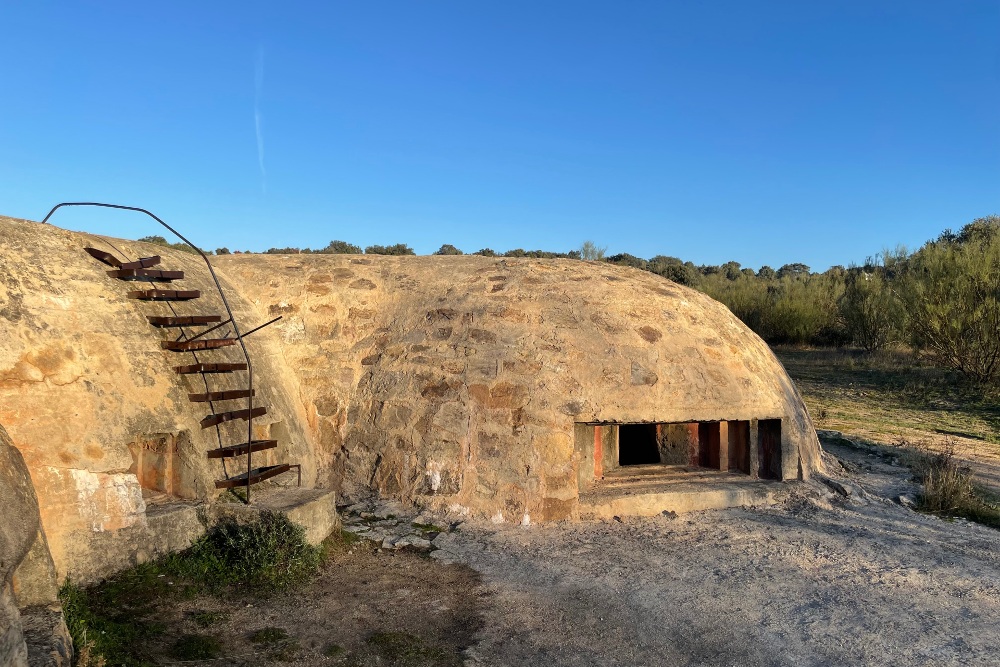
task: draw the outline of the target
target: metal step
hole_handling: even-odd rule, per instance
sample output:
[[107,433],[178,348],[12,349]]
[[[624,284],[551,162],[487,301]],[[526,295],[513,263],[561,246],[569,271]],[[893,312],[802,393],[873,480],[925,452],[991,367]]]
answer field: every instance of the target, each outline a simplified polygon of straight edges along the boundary
[[249,447],[247,443],[242,443],[223,447],[208,451],[207,455],[209,459],[216,458],[227,458],[245,455],[250,451],[255,452],[276,448],[278,444],[278,440],[253,440]]
[[85,251],[93,257],[106,264],[117,268],[121,266],[122,262],[112,254],[102,250],[86,246]]
[[202,339],[183,341],[161,341],[161,348],[173,351],[182,352],[200,350],[216,349],[233,345],[237,342],[236,339],[226,338],[220,339]]
[[240,389],[236,390],[231,390],[202,393],[189,393],[189,400],[193,402],[204,402],[230,400],[245,398],[255,395],[255,390],[245,389]]
[[[279,464],[277,465],[260,467],[252,470],[248,473],[244,473],[225,480],[216,480],[216,487],[221,489],[248,486],[289,471],[293,466],[289,464]],[[301,468],[299,468],[299,473],[301,478]]]
[[116,269],[107,272],[109,276],[122,280],[131,281],[162,282],[184,279],[184,271],[173,271],[153,269]]
[[133,262],[123,262],[110,253],[96,248],[88,247],[84,250],[93,257],[106,264],[121,270],[140,269],[147,268],[159,264],[161,260],[161,256],[156,256],[141,258],[137,261]]
[[174,367],[175,372],[182,374],[207,373],[227,373],[237,371],[247,370],[247,363],[199,363]]
[[147,316],[147,319],[153,326],[161,328],[171,328],[202,325],[205,324],[217,323],[222,321],[222,315],[196,315],[194,316]]
[[265,407],[254,407],[252,411],[247,409],[237,410],[209,415],[202,419],[200,423],[203,429],[237,419],[241,419],[246,420],[264,415],[267,411]]
[[127,298],[149,301],[184,301],[200,298],[200,291],[196,290],[165,290],[152,289],[148,290],[142,290],[130,291]]

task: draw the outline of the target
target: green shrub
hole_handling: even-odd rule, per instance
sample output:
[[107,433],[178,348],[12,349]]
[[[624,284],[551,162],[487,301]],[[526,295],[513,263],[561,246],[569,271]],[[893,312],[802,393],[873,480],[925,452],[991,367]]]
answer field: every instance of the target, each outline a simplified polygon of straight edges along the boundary
[[291,522],[285,515],[264,510],[257,521],[249,522],[226,521],[219,524],[192,546],[182,565],[185,573],[214,587],[237,584],[259,589],[263,592],[282,590],[302,582],[315,573],[322,559],[322,550],[306,543],[303,528]]
[[316,252],[322,254],[361,254],[362,250],[359,246],[340,240],[333,240],[324,248]]
[[155,235],[138,238],[137,241],[142,242],[149,243],[185,252],[196,254],[196,251],[185,243],[172,243],[168,241],[162,236]]
[[388,255],[415,255],[414,249],[405,244],[400,243],[390,246],[372,245],[365,248],[365,254]]

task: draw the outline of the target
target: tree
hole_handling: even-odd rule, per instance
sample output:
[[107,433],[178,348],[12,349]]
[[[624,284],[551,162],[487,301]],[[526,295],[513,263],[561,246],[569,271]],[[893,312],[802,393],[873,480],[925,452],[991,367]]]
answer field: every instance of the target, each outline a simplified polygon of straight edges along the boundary
[[689,262],[685,263],[676,257],[657,255],[648,261],[647,268],[650,271],[679,284],[686,285],[693,285],[696,281],[698,276],[698,272],[695,266]]
[[453,245],[449,244],[444,244],[433,254],[438,255],[463,255],[464,253],[459,249]]
[[740,270],[741,266],[739,262],[732,261],[724,263],[720,268],[722,272],[723,272],[728,280],[736,280],[741,277],[742,274]]
[[472,254],[481,256],[490,257],[496,257],[497,253],[493,250],[489,248],[484,248]]
[[415,251],[406,244],[399,243],[391,246],[372,245],[365,248],[365,254],[388,255],[415,255]]
[[899,279],[901,296],[909,316],[911,339],[914,347],[928,352],[938,364],[954,369],[975,382],[992,382],[1000,375],[1000,242],[999,237],[981,243],[929,242],[911,257]]
[[869,352],[881,350],[897,340],[901,332],[904,312],[898,298],[892,291],[885,278],[885,273],[882,267],[875,266],[864,269],[853,267],[847,272],[845,280],[845,289],[838,303],[840,315],[843,320],[846,331],[852,342]]
[[627,253],[620,253],[606,258],[606,261],[613,264],[628,266],[645,270],[648,268],[648,262],[643,259]]
[[962,228],[955,239],[957,243],[963,244],[976,242],[977,243],[991,243],[1000,233],[1000,216],[994,215],[976,219]]
[[807,276],[810,272],[810,267],[802,263],[793,263],[791,264],[787,264],[778,269],[777,276],[779,279],[787,276],[792,277]]
[[324,248],[316,252],[326,254],[361,254],[362,250],[359,246],[340,240],[333,240]]
[[767,265],[763,265],[757,272],[757,278],[767,280],[771,280],[776,279],[777,275],[774,269]]
[[607,248],[606,246],[598,246],[590,240],[586,240],[579,249],[580,257],[582,260],[593,261],[599,261],[604,259]]
[[217,255],[229,255],[231,254],[230,250],[226,247],[216,248],[215,253]]

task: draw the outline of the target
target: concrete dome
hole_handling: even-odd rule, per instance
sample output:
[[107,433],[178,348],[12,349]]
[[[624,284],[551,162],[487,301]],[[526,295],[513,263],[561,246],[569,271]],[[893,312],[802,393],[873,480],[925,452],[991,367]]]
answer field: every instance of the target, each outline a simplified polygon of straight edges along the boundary
[[217,263],[265,314],[285,316],[279,326],[285,358],[295,372],[321,460],[347,492],[367,486],[401,500],[511,521],[565,519],[581,515],[580,500],[611,472],[634,461],[723,470],[729,475],[789,480],[805,478],[820,465],[818,440],[798,391],[766,344],[718,301],[647,272],[595,262],[450,256],[412,257],[295,255],[220,257]]

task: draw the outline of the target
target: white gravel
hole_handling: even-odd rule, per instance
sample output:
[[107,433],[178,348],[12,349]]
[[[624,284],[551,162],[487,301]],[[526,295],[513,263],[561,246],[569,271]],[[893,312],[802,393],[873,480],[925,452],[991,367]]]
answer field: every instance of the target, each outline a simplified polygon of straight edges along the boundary
[[836,478],[861,491],[844,498],[819,482],[796,483],[788,501],[775,507],[724,510],[646,519],[524,527],[463,524],[459,530],[434,542],[445,550],[434,555],[469,565],[485,576],[485,628],[467,654],[467,665],[1000,665],[1000,531],[921,515],[889,499],[914,490],[908,471],[863,451],[836,451],[855,473]]

